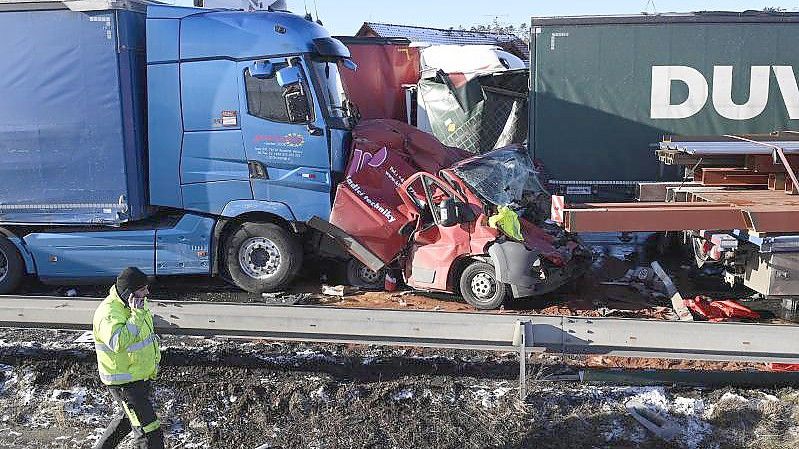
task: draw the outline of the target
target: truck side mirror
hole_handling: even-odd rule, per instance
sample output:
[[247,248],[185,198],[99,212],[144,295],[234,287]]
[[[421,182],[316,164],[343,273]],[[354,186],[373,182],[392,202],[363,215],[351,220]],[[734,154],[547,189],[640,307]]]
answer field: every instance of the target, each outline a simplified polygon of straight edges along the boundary
[[249,68],[250,75],[256,78],[267,78],[271,77],[274,73],[274,66],[270,61],[266,60],[252,62]]
[[277,71],[276,79],[279,86],[284,87],[292,85],[299,83],[301,78],[300,69],[295,66],[288,66],[290,67],[285,67]]

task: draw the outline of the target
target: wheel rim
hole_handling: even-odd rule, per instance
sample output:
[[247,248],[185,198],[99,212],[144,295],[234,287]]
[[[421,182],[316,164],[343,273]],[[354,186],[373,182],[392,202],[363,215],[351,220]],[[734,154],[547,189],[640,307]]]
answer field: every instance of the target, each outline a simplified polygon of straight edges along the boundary
[[239,265],[243,272],[248,276],[255,279],[264,279],[274,275],[278,271],[281,261],[281,254],[277,247],[271,240],[261,237],[254,237],[248,239],[242,243],[238,252]]
[[373,271],[367,267],[361,264],[360,265],[357,271],[358,276],[364,283],[369,284],[377,284],[381,279],[381,273]]
[[493,276],[485,272],[478,272],[472,279],[470,283],[471,289],[474,295],[481,300],[487,300],[493,297],[497,290],[497,286],[496,281]]
[[0,282],[1,282],[7,277],[9,270],[8,263],[8,259],[3,251],[0,251]]

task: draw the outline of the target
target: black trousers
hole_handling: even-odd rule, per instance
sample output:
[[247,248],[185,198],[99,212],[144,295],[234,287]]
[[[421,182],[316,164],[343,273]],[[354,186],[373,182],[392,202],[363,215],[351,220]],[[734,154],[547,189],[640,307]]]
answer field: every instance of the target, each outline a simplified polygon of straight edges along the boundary
[[120,442],[133,430],[134,436],[134,447],[138,449],[164,449],[163,433],[150,399],[151,387],[149,381],[136,381],[128,384],[109,386],[109,391],[116,402],[121,406],[122,410],[115,416],[102,436],[95,445],[93,449],[115,449]]

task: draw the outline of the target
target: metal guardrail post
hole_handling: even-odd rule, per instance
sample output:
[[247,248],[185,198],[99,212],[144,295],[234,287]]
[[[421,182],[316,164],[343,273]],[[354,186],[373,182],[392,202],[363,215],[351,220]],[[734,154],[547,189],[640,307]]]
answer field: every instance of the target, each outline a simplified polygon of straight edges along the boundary
[[517,321],[514,332],[513,344],[518,348],[519,354],[519,363],[520,367],[519,376],[519,401],[524,402],[526,398],[526,370],[528,340],[531,347],[533,343],[532,338],[532,323],[529,321]]

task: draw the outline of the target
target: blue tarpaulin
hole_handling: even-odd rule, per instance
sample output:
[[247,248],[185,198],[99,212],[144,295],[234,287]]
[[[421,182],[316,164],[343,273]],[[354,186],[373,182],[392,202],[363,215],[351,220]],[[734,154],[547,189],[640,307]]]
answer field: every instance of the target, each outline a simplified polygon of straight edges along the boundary
[[147,211],[144,101],[145,46],[143,13],[126,10],[80,12],[64,9],[43,11],[0,11],[0,223],[116,224],[145,217]]

